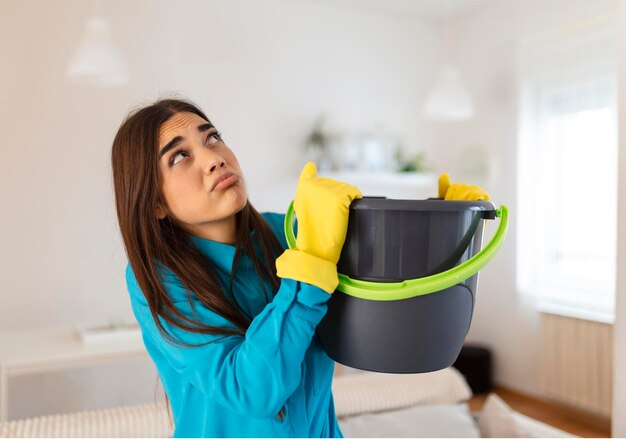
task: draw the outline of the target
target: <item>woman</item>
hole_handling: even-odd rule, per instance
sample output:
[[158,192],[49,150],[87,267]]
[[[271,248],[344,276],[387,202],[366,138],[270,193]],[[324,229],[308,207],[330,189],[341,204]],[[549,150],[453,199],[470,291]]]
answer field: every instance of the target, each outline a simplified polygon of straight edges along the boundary
[[350,202],[362,194],[355,186],[316,177],[313,163],[305,166],[296,191],[295,207],[299,225],[296,249],[288,250],[282,231],[284,215],[258,213],[247,199],[245,181],[236,158],[204,113],[191,103],[164,99],[130,114],[119,129],[112,146],[112,163],[118,219],[129,262],[126,275],[133,311],[142,329],[145,345],[156,366],[172,409],[176,436],[257,436],[342,437],[334,413],[331,386],[334,364],[314,338],[316,325],[326,313],[326,302],[338,283],[336,265],[345,236]]
[[288,250],[283,231],[284,214],[258,213],[247,199],[245,180],[236,158],[204,113],[188,101],[166,99],[130,113],[120,127],[112,145],[112,163],[118,220],[128,259],[126,278],[133,310],[142,330],[144,343],[155,364],[172,409],[176,437],[220,436],[254,437],[342,437],[335,415],[331,387],[334,364],[321,348],[314,331],[325,314],[327,302],[338,283],[336,267],[346,234],[349,204],[362,194],[356,187],[330,179],[318,178],[313,163],[305,165],[298,182],[294,204],[298,222],[296,247]]

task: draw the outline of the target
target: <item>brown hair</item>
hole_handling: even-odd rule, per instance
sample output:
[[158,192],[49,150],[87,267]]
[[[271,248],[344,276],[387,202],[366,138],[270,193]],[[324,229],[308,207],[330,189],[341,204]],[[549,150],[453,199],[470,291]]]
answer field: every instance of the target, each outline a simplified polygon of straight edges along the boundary
[[[156,204],[166,205],[161,192],[162,179],[157,158],[160,126],[175,114],[183,112],[191,112],[210,122],[206,115],[193,103],[180,99],[160,99],[150,105],[131,111],[122,123],[113,142],[111,154],[115,198],[118,222],[128,259],[139,286],[145,297],[158,330],[170,342],[191,346],[178,340],[168,333],[159,318],[180,329],[200,334],[244,335],[251,322],[251,318],[245,314],[237,302],[231,303],[227,298],[215,273],[212,263],[197,249],[193,246],[187,234],[168,216],[160,220],[156,216]],[[267,299],[272,300],[268,296],[262,279],[268,280],[273,289],[270,295],[274,296],[280,285],[274,262],[283,250],[280,243],[265,220],[248,201],[243,209],[236,214],[237,234],[237,243],[230,280],[231,293],[238,260],[242,251],[250,257]],[[165,266],[179,278],[186,289],[191,304],[192,294],[206,307],[230,321],[237,329],[210,326],[182,314],[174,305],[159,277],[158,264]],[[262,253],[262,259],[253,249],[250,233],[255,230]],[[277,416],[283,420],[284,407]],[[167,403],[169,411],[169,400],[165,394]]]

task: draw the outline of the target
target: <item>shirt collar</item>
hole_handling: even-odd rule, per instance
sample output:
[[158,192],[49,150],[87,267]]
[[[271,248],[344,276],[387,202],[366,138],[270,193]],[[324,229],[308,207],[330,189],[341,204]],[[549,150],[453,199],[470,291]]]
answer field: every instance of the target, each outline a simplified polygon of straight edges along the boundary
[[[231,273],[236,249],[236,246],[207,239],[191,235],[188,235],[192,244],[215,265],[220,269],[227,273]],[[238,264],[238,268],[244,264],[251,263],[245,252],[241,252]],[[253,240],[253,243],[256,244],[256,232],[253,230],[250,235]]]

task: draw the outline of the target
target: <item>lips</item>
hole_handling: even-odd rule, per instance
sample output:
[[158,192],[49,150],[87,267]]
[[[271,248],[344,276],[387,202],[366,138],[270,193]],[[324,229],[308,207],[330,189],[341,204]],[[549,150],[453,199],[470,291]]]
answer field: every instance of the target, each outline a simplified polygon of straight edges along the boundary
[[235,176],[237,175],[231,172],[225,172],[225,173],[216,178],[212,186],[211,191],[213,191],[218,184],[223,181],[230,177]]

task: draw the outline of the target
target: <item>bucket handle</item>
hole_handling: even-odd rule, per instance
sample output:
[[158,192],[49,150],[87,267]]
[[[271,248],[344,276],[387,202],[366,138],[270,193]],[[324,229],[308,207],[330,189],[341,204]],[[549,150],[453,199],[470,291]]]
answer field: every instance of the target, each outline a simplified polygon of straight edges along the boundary
[[[338,274],[339,279],[338,290],[348,295],[362,299],[384,301],[401,300],[432,293],[443,290],[464,281],[479,272],[495,255],[500,248],[505,237],[508,227],[508,208],[502,204],[496,211],[496,217],[500,219],[499,226],[488,244],[474,256],[465,262],[446,271],[425,277],[397,282],[373,282],[354,279],[342,274]],[[295,213],[292,200],[285,217],[284,230],[289,249],[295,247],[296,241],[293,229],[293,217]]]

